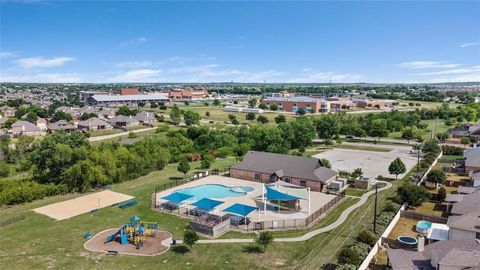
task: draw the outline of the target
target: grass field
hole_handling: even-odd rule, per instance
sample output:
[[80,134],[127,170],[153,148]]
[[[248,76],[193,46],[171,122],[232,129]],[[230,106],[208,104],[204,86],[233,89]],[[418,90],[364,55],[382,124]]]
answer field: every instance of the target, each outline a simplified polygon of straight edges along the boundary
[[[127,182],[114,185],[113,190],[135,196],[139,201],[138,205],[122,210],[115,207],[104,208],[94,214],[86,214],[62,221],[54,221],[45,216],[32,212],[31,209],[52,203],[69,199],[79,195],[69,195],[57,196],[0,210],[2,219],[7,219],[24,216],[24,219],[0,228],[0,238],[2,242],[0,249],[0,265],[15,265],[20,269],[43,269],[47,268],[58,269],[113,269],[150,268],[154,265],[162,269],[316,269],[321,268],[333,270],[337,252],[345,245],[353,242],[356,234],[371,223],[373,215],[373,196],[362,206],[351,214],[345,223],[330,232],[319,235],[305,242],[291,243],[275,243],[264,253],[252,253],[247,244],[229,244],[207,245],[197,244],[191,253],[183,254],[181,249],[174,249],[160,256],[153,257],[111,256],[86,251],[83,247],[84,241],[81,237],[86,230],[94,234],[102,230],[121,226],[128,221],[130,216],[137,215],[146,221],[158,221],[160,228],[171,232],[175,238],[181,238],[183,229],[187,220],[150,210],[150,196],[155,186],[183,176],[176,171],[176,164],[171,164],[161,171],[156,171],[146,176]],[[355,203],[357,199],[348,198],[313,228],[322,227],[334,221],[344,209]],[[394,188],[379,193],[379,204],[380,208],[393,195],[399,182],[394,182]],[[221,160],[217,160],[213,167],[226,168],[237,161],[232,158]],[[301,235],[306,231],[288,231],[275,233],[276,237]],[[237,233],[230,233],[224,237],[238,237]],[[194,168],[199,166],[198,162],[194,164]]]

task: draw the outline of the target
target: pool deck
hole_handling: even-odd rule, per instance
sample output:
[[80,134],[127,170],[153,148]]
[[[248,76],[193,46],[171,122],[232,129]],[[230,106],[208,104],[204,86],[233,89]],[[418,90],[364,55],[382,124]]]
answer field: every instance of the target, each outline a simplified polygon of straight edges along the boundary
[[[201,179],[191,182],[157,193],[157,204],[165,203],[167,201],[160,199],[160,198],[168,195],[178,190],[191,187],[208,184],[219,184],[231,187],[242,186],[249,186],[255,188],[255,190],[246,194],[245,196],[236,197],[218,198],[217,200],[226,202],[216,208],[213,213],[223,213],[222,210],[227,208],[233,204],[238,203],[258,207],[262,211],[254,211],[247,216],[254,222],[262,221],[300,219],[306,218],[312,213],[335,198],[335,195],[331,195],[319,192],[311,192],[311,213],[308,213],[308,200],[300,200],[301,212],[280,213],[267,210],[265,215],[263,211],[263,204],[258,205],[255,199],[256,198],[261,200],[262,183],[228,177],[212,175]],[[194,201],[187,202],[186,208],[194,208],[188,204]]]

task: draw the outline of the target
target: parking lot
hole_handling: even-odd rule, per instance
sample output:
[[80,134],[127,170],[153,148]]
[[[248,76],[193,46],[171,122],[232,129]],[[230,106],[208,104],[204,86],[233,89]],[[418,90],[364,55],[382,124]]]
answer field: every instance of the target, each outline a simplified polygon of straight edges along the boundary
[[[407,172],[416,165],[417,159],[416,155],[410,153],[410,149],[407,147],[403,148],[399,147],[394,147],[397,149],[393,149],[389,152],[368,151],[362,150],[345,149],[335,148],[316,155],[313,157],[320,158],[324,158],[330,161],[332,165],[332,169],[342,171],[352,172],[357,168],[361,168],[365,177],[375,178],[380,175],[386,177],[395,178],[395,175],[390,174],[388,171],[388,167],[393,160],[398,157],[402,160],[406,167],[406,172]],[[404,176],[404,174],[397,176],[400,178]]]

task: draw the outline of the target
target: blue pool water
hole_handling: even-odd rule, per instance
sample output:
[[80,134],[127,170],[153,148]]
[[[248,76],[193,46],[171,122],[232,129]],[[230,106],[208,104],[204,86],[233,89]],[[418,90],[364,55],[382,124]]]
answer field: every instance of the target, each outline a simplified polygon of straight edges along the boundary
[[415,245],[419,242],[418,241],[416,238],[408,236],[400,236],[397,238],[397,242],[398,241],[404,244]]
[[211,198],[211,199],[215,198],[238,197],[246,195],[249,192],[253,191],[255,189],[252,187],[246,186],[228,187],[223,185],[215,184],[205,184],[207,185],[202,185],[189,188],[182,189],[175,191],[177,192],[189,195],[193,195],[195,197],[191,200],[200,200],[204,198]]
[[416,224],[416,228],[417,232],[422,233],[428,233],[428,230],[431,228],[432,224],[432,223],[428,221],[422,221],[424,220],[420,221]]

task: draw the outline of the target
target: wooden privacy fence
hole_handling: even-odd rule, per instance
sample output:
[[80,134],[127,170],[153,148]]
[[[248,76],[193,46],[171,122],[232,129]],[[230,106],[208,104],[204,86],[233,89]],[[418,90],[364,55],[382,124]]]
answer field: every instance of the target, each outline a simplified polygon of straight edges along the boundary
[[437,223],[446,224],[448,219],[443,217],[440,217],[428,214],[416,212],[414,211],[410,211],[404,210],[406,211],[401,211],[401,217],[404,218],[416,220],[425,220],[430,222]]

